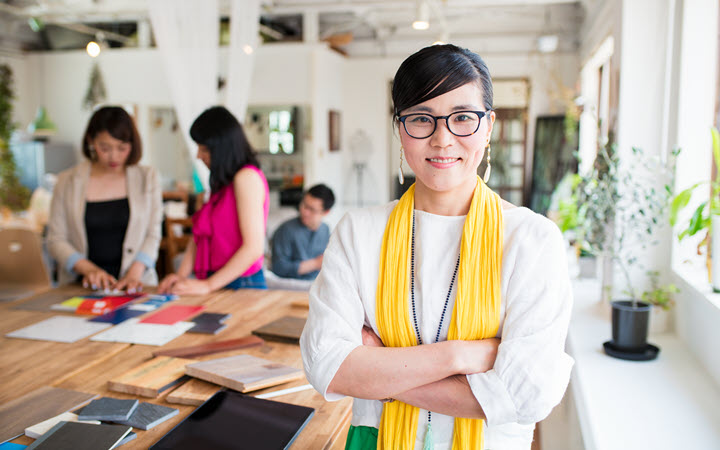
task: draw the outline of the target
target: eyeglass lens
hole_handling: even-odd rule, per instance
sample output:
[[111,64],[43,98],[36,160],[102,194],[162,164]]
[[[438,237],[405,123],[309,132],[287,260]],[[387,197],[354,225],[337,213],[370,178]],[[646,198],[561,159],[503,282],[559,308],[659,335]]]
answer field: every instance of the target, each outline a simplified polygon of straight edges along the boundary
[[[473,112],[456,112],[449,115],[446,121],[449,131],[458,136],[468,136],[476,132],[479,128],[479,123],[482,116]],[[426,138],[433,134],[435,130],[437,120],[432,115],[426,114],[411,114],[406,116],[404,123],[405,129],[410,136],[416,138]]]

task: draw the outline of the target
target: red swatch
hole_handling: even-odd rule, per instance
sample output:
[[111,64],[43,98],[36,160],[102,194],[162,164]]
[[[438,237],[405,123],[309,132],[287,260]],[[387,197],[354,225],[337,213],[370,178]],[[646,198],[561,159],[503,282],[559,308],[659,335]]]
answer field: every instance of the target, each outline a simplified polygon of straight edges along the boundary
[[100,315],[105,314],[114,310],[123,305],[136,299],[138,297],[134,295],[130,296],[119,296],[105,297],[101,299],[86,299],[78,306],[75,312],[77,314]]
[[172,305],[154,313],[140,321],[140,323],[163,324],[171,325],[195,315],[206,308],[203,306],[177,305]]

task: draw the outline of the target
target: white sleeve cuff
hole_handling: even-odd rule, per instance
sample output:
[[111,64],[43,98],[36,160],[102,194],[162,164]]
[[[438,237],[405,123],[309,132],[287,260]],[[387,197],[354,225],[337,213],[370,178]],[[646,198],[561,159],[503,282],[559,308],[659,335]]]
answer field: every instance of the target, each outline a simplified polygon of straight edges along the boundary
[[312,375],[306,369],[306,373],[309,383],[313,385],[318,392],[322,394],[326,401],[338,401],[345,397],[345,395],[327,392],[329,385],[336,374],[340,366],[351,352],[360,345],[349,341],[342,340],[337,341],[335,345],[325,351],[318,352],[317,359],[313,364]]
[[466,376],[473,394],[480,405],[486,417],[486,421],[489,426],[499,425],[509,423],[514,423],[518,421],[517,410],[502,381],[494,370],[490,370],[484,373],[471,374]]

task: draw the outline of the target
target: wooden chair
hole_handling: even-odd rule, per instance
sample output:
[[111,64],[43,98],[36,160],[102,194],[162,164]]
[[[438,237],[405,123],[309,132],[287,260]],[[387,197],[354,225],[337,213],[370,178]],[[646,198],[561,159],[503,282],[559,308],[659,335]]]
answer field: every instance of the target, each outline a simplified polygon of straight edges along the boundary
[[41,240],[37,233],[29,229],[19,228],[0,229],[0,301],[7,301],[21,298],[36,292],[50,288],[50,281],[42,255]]
[[[176,256],[185,250],[192,237],[192,219],[188,218],[169,218],[165,217],[165,228],[166,234],[164,239],[165,261],[165,269],[166,273],[174,273],[174,266],[173,262]],[[177,235],[177,229],[176,225],[179,225],[182,230],[181,234]]]

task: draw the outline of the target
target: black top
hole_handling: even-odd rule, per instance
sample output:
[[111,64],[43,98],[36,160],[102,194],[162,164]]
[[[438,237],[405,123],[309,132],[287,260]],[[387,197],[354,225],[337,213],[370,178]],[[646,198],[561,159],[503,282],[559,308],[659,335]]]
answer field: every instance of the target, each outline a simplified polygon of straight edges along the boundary
[[88,259],[114,277],[119,278],[121,267],[124,240],[130,216],[130,210],[128,198],[114,200],[93,202],[86,202],[85,217],[85,224],[88,247]]

